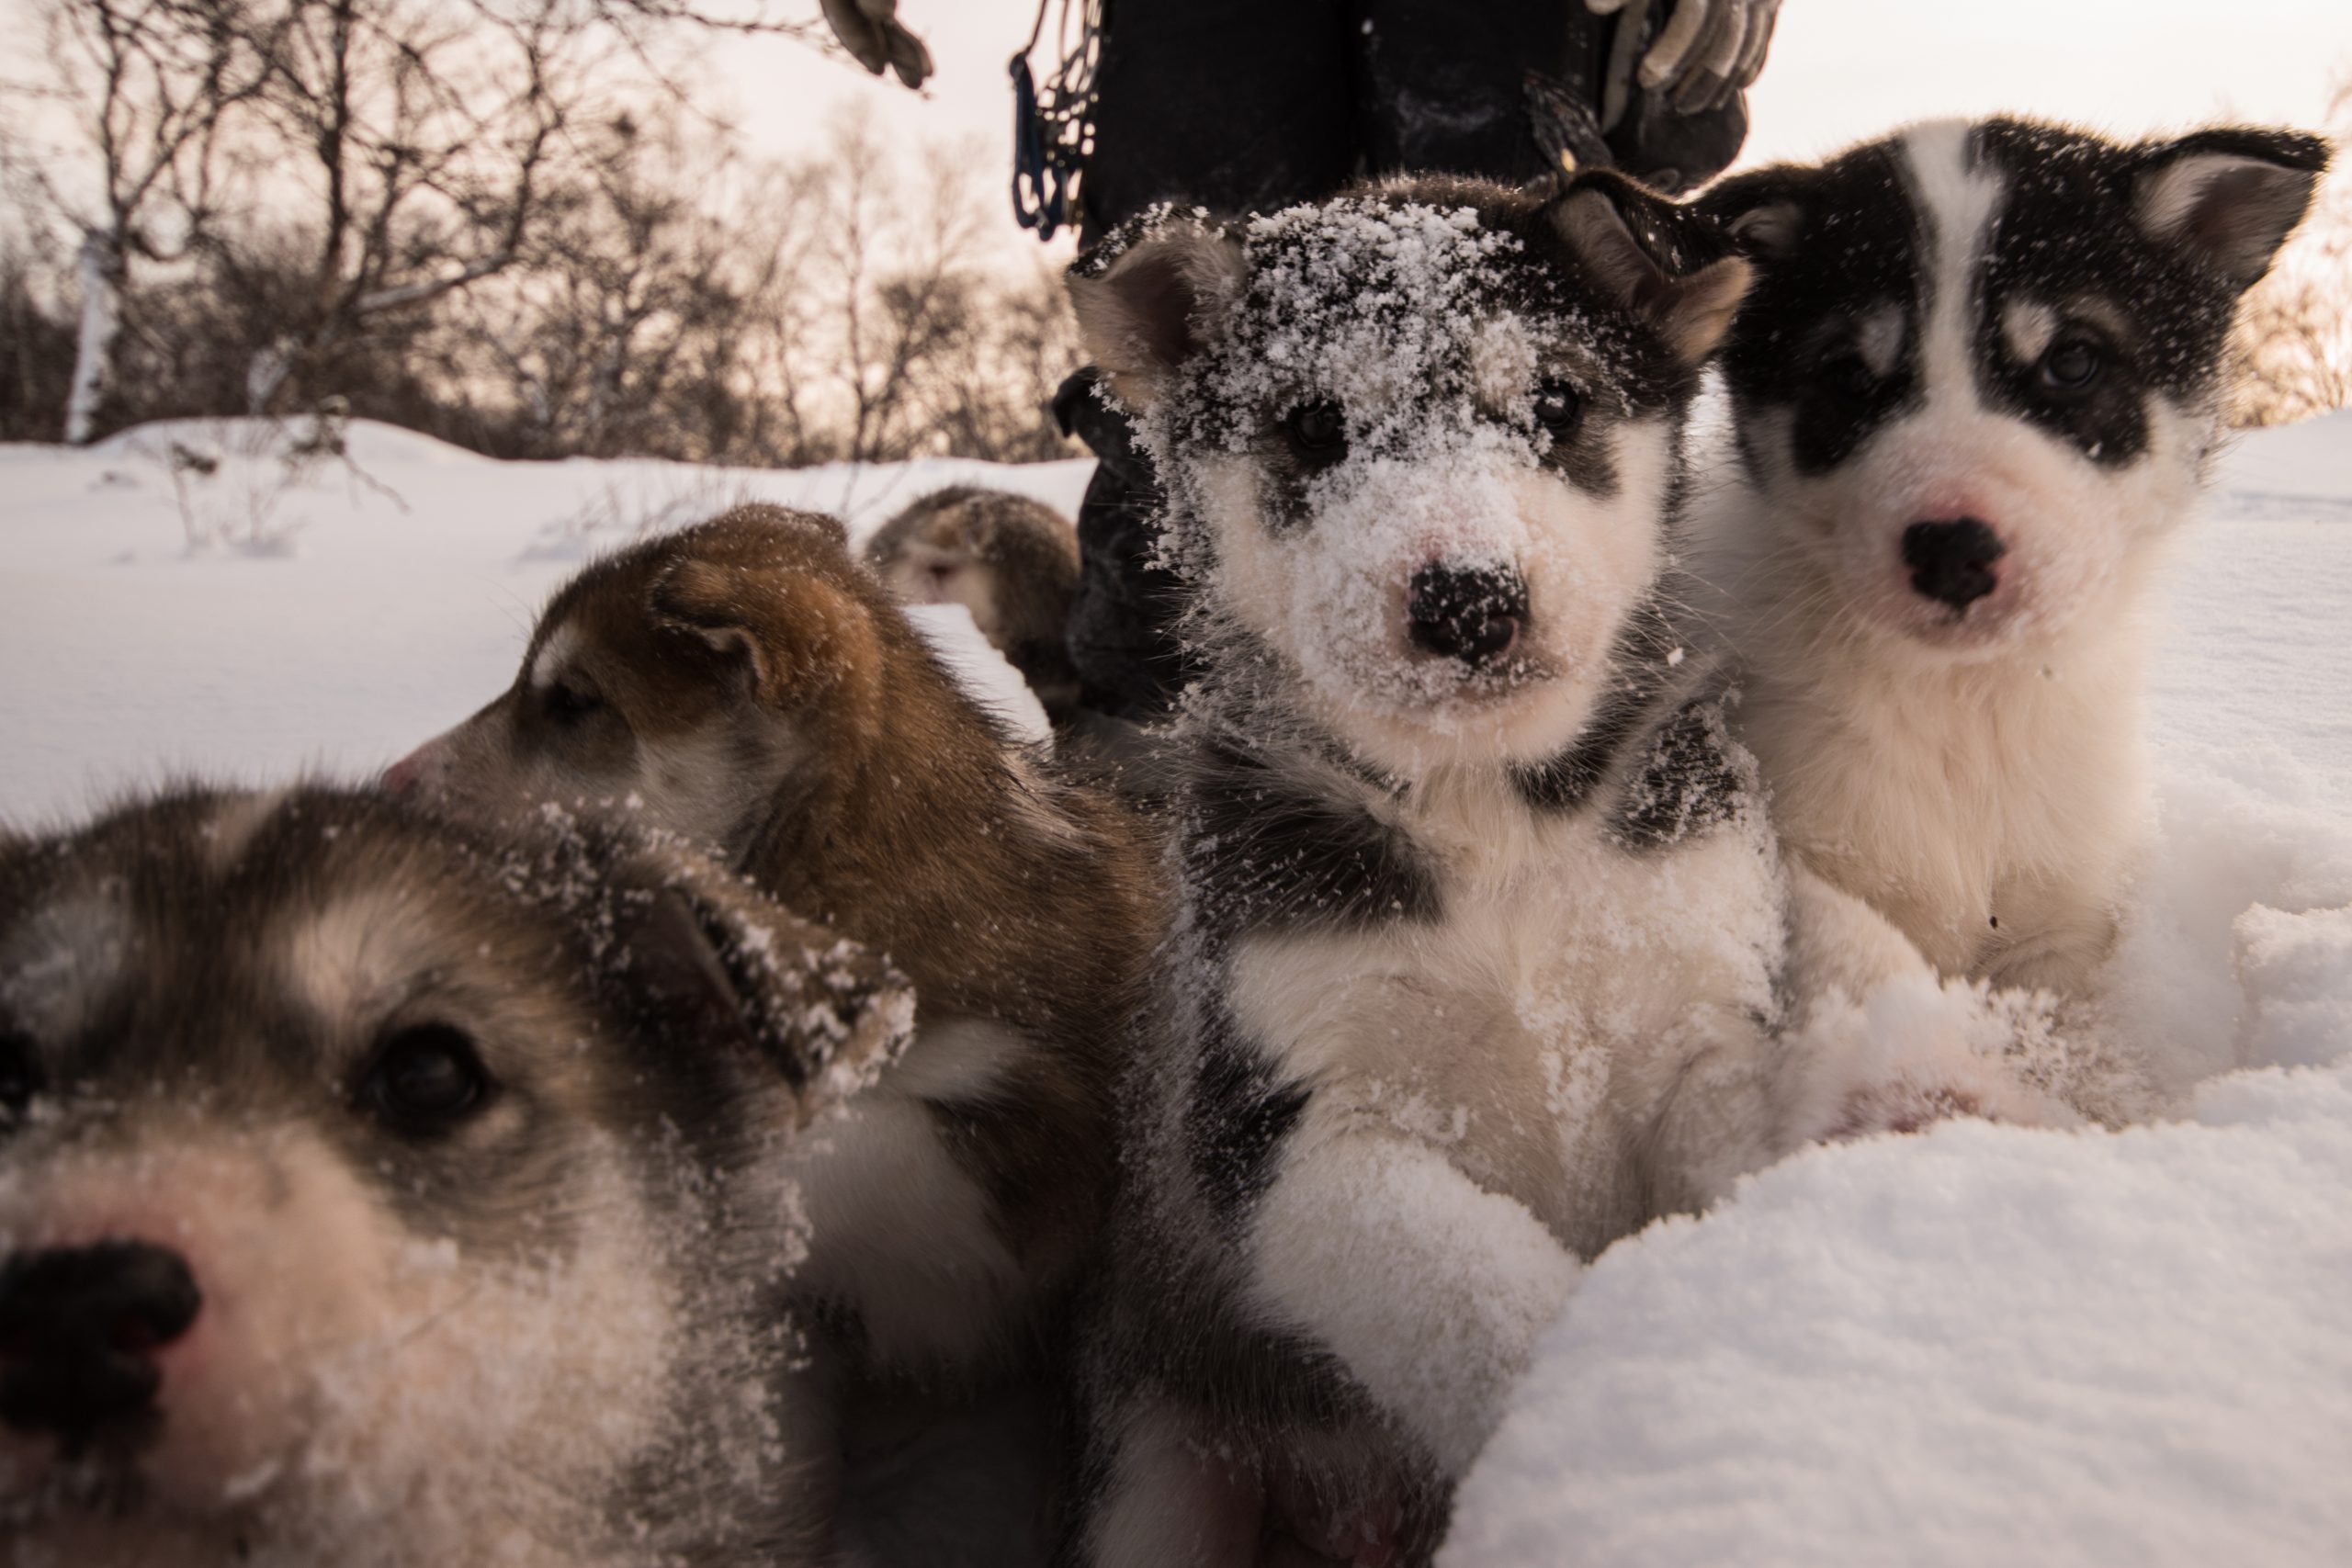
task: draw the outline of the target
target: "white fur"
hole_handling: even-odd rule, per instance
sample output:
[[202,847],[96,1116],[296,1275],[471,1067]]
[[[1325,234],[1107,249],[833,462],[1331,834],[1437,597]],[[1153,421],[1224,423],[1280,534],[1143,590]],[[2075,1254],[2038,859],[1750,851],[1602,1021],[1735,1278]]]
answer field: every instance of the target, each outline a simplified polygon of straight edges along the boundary
[[[1308,711],[1376,765],[1411,775],[1451,761],[1541,760],[1557,752],[1580,730],[1611,674],[1608,657],[1618,628],[1658,572],[1664,549],[1654,511],[1671,459],[1671,432],[1656,421],[1628,423],[1614,434],[1617,493],[1600,501],[1529,463],[1523,442],[1486,427],[1411,460],[1358,460],[1315,482],[1316,525],[1293,536],[1267,529],[1256,464],[1244,458],[1204,459],[1199,485],[1216,548],[1216,599],[1224,614],[1278,650],[1298,673]],[[1406,586],[1418,569],[1437,562],[1514,567],[1528,582],[1531,615],[1514,674],[1488,679],[1411,646],[1408,633]]]
[[795,1282],[810,1296],[855,1307],[876,1362],[902,1370],[928,1371],[976,1361],[993,1348],[1005,1325],[1016,1321],[1027,1287],[1021,1263],[997,1233],[988,1196],[947,1152],[922,1099],[979,1098],[1026,1046],[1019,1035],[984,1021],[950,1019],[918,1030],[913,1043],[877,1085],[808,1131],[788,1155],[812,1243]]
[[1244,940],[1235,958],[1230,1002],[1238,1021],[1277,1060],[1283,1078],[1314,1085],[1315,1095],[1264,1204],[1252,1247],[1257,1294],[1272,1313],[1333,1348],[1449,1475],[1459,1475],[1482,1443],[1530,1344],[1567,1296],[1578,1255],[1590,1256],[1645,1218],[1645,1190],[1702,1204],[1777,1150],[1765,1035],[1747,1019],[1770,1008],[1781,903],[1769,844],[1737,828],[1671,852],[1640,856],[1609,845],[1592,816],[1539,819],[1495,777],[1463,774],[1427,782],[1430,804],[1411,820],[1420,842],[1445,856],[1446,914],[1441,924]]
[[[2212,412],[2151,399],[2151,449],[2120,469],[2102,467],[2058,438],[1984,403],[1974,365],[1974,276],[1985,228],[1999,213],[1998,182],[1964,165],[1965,125],[1923,126],[1903,141],[1913,187],[1931,222],[1928,320],[1920,353],[1926,397],[1829,472],[1802,477],[1791,468],[1785,415],[1764,414],[1743,434],[1753,482],[1717,492],[1702,520],[1702,573],[1725,592],[1731,640],[1748,669],[1740,733],[1763,764],[1782,838],[1804,863],[1890,917],[1944,974],[2071,990],[2082,987],[2111,941],[2114,908],[2151,813],[2142,739],[2146,623],[2167,539],[2190,512],[2212,433]],[[1959,614],[1913,590],[1900,544],[1910,523],[1966,518],[1984,521],[2006,545],[1994,591]],[[2030,364],[2063,326],[2058,303],[2013,299],[1999,324],[2005,352]]]

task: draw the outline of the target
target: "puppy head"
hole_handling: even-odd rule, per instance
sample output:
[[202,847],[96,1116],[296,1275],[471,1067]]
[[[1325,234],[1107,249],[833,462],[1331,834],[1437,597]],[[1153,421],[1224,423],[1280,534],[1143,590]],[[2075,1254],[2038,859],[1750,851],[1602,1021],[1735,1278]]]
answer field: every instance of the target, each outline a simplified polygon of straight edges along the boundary
[[1010,653],[1023,641],[1047,637],[1058,641],[1078,575],[1077,538],[1069,523],[1052,509],[1023,496],[959,485],[920,498],[876,532],[865,549],[867,562],[901,604],[960,604],[968,609],[978,630],[999,649]]
[[387,775],[387,786],[473,816],[508,818],[548,800],[618,807],[699,842],[737,852],[785,795],[841,775],[871,747],[882,696],[889,628],[876,618],[882,595],[847,555],[844,531],[831,518],[749,505],[674,535],[653,539],[590,566],[559,591],[540,616],[513,685],[472,717],[411,753]]
[[971,504],[979,494],[967,487],[955,487],[922,497],[888,523],[866,545],[867,562],[901,603],[912,604],[960,604],[968,609],[979,632],[1001,648],[1003,630],[998,610],[1000,590],[991,518],[984,508]]
[[1928,124],[1815,166],[1767,168],[1723,182],[1699,198],[1755,260],[1759,276],[1724,354],[1745,460],[1770,503],[1770,550],[1794,552],[1828,583],[1848,623],[1930,657],[1973,659],[2038,646],[2112,603],[2192,502],[2216,432],[2226,337],[2236,304],[2301,217],[2327,156],[2324,143],[2298,133],[2233,129],[2127,146],[2056,126],[1995,120]]
[[[912,1005],[895,976],[693,857],[572,831],[492,852],[374,798],[306,789],[274,797],[185,793],[127,809],[0,864],[0,1512],[13,1539],[67,1561],[643,1561],[638,1537],[685,1552],[706,1522],[670,1514],[713,1477],[768,1468],[776,1409],[744,1391],[773,1387],[792,1346],[774,1324],[773,1279],[799,1248],[786,1156],[792,1134],[897,1048]],[[748,1530],[761,1502],[737,1497]]]
[[1081,263],[1070,284],[1083,333],[1117,396],[1139,409],[1142,435],[1171,492],[1174,551],[1212,644],[1238,638],[1230,659],[1269,649],[1286,668],[1313,716],[1375,766],[1407,775],[1455,761],[1533,761],[1557,752],[1583,726],[1606,681],[1611,646],[1658,574],[1679,479],[1680,421],[1698,372],[1744,292],[1747,269],[1710,231],[1665,200],[1613,176],[1588,176],[1548,199],[1477,182],[1423,180],[1383,185],[1225,230],[1164,214]]

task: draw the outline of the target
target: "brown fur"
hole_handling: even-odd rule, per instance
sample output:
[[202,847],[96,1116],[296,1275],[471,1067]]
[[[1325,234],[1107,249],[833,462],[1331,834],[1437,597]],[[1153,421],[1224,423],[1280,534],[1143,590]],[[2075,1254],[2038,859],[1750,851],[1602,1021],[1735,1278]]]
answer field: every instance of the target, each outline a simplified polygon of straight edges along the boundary
[[1079,579],[1080,558],[1075,528],[1057,510],[1024,496],[977,487],[955,486],[932,492],[907,506],[867,542],[865,559],[905,604],[956,603],[968,606],[980,631],[1020,671],[1058,727],[1068,719],[1077,701],[1078,678],[1066,644],[1066,626]]
[[[794,1153],[904,1044],[913,1009],[904,979],[691,852],[567,821],[495,845],[379,796],[306,786],[266,796],[180,789],[14,852],[0,841],[0,1055],[13,1089],[0,1100],[0,1275],[112,1241],[167,1249],[201,1295],[189,1326],[145,1348],[161,1377],[147,1408],[90,1409],[96,1441],[0,1399],[0,1558],[85,1565],[337,1563],[373,1568],[495,1560],[546,1567],[655,1562],[809,1567],[836,1562],[823,1489],[833,1469],[829,1410],[809,1384],[801,1327],[781,1310],[786,1266],[802,1250]],[[385,1100],[383,1063],[421,1034],[461,1041],[480,1097],[428,1122]],[[34,1324],[21,1294],[9,1303],[36,1358],[87,1353]],[[0,1359],[0,1394],[28,1368],[22,1347]]]
[[[930,1102],[949,1147],[993,1200],[1008,1241],[1039,1283],[1064,1278],[1098,1215],[1112,1168],[1107,1131],[1112,1055],[1159,918],[1152,850],[1136,816],[1106,793],[1073,784],[1007,742],[986,714],[959,690],[880,584],[851,559],[838,524],[774,507],[749,506],[595,563],[559,592],[541,618],[514,688],[396,769],[392,780],[474,809],[507,814],[545,797],[625,805],[633,792],[657,821],[713,840],[764,892],[893,958],[913,980],[924,1021],[971,1015],[1012,1026],[1033,1045],[978,1098]],[[689,821],[668,810],[653,754],[693,736],[716,765],[741,771],[732,800]],[[559,733],[535,676],[552,638],[565,638],[565,678],[596,684],[605,709]]]

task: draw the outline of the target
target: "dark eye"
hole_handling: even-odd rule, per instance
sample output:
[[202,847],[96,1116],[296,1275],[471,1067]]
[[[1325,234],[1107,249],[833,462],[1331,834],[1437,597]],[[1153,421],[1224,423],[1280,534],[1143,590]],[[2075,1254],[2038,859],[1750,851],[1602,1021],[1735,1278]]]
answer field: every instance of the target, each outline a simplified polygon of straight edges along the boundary
[[1300,405],[1288,414],[1283,423],[1295,448],[1303,456],[1333,461],[1346,451],[1346,434],[1343,412],[1335,402],[1321,401]]
[[445,1023],[424,1023],[401,1029],[383,1043],[360,1088],[362,1105],[395,1131],[414,1136],[445,1134],[486,1104],[493,1087],[471,1039],[461,1030]]
[[1877,386],[1878,378],[1867,363],[1859,355],[1849,353],[1832,359],[1824,367],[1824,378],[1834,391],[1844,397],[1859,399],[1868,396]]
[[2078,393],[2093,386],[2105,367],[2105,357],[2098,345],[2082,338],[2064,338],[2052,344],[2043,355],[2037,367],[2039,378],[2044,388],[2055,392]]
[[545,690],[542,700],[544,712],[552,720],[560,724],[572,724],[602,709],[605,705],[601,695],[566,682],[559,681],[548,685]]
[[45,1087],[32,1040],[22,1032],[10,1031],[0,1033],[0,1133],[11,1130],[24,1120],[35,1097]]
[[1576,388],[1561,378],[1547,378],[1538,385],[1533,404],[1534,416],[1538,423],[1556,440],[1564,440],[1575,431],[1580,422],[1584,400]]

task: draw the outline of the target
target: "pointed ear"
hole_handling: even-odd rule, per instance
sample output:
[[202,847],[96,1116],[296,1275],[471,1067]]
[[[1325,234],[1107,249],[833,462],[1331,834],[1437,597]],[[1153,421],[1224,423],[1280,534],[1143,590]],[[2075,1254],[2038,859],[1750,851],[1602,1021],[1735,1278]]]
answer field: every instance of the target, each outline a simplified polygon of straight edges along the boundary
[[781,1080],[796,1107],[800,1126],[872,1081],[907,1046],[914,1027],[914,995],[907,980],[885,961],[820,926],[802,920],[712,863],[681,851],[646,852],[628,874],[646,886],[628,906],[639,911],[613,953],[612,965],[639,1015],[685,1048],[737,1050],[762,1060]]
[[2132,195],[2135,220],[2149,239],[2185,251],[2242,291],[2262,276],[2290,231],[2301,220],[2330,159],[2326,141],[2301,133],[2245,128],[2202,130],[2173,141],[2146,146]]
[[706,559],[691,558],[676,561],[656,577],[648,593],[648,607],[658,625],[696,637],[724,657],[743,661],[750,672],[753,690],[763,702],[775,704],[784,698],[782,672],[757,629],[769,613],[747,571]]
[[[790,525],[732,513],[682,538],[682,555],[659,572],[648,591],[647,608],[656,625],[695,637],[723,656],[743,661],[756,700],[773,708],[797,707],[813,696],[872,675],[880,663],[877,635],[863,604],[827,574],[854,572],[839,523],[811,514],[784,513]],[[818,528],[815,556],[808,537],[794,538],[789,529]]]
[[1752,281],[1753,270],[1747,259],[1732,254],[1723,233],[1693,212],[1613,174],[1579,176],[1553,206],[1554,223],[1574,254],[1606,294],[1652,324],[1677,355],[1691,365],[1704,360],[1723,340]]
[[1072,267],[1067,282],[1085,347],[1121,400],[1135,409],[1148,407],[1169,375],[1221,335],[1246,274],[1240,243],[1193,218],[1164,216],[1119,250],[1119,235],[1105,243],[1099,254],[1081,257]]
[[1692,205],[1703,216],[1719,226],[1741,253],[1766,264],[1793,255],[1804,237],[1808,221],[1806,171],[1793,166],[1779,165],[1733,176],[1710,186],[1694,198]]

